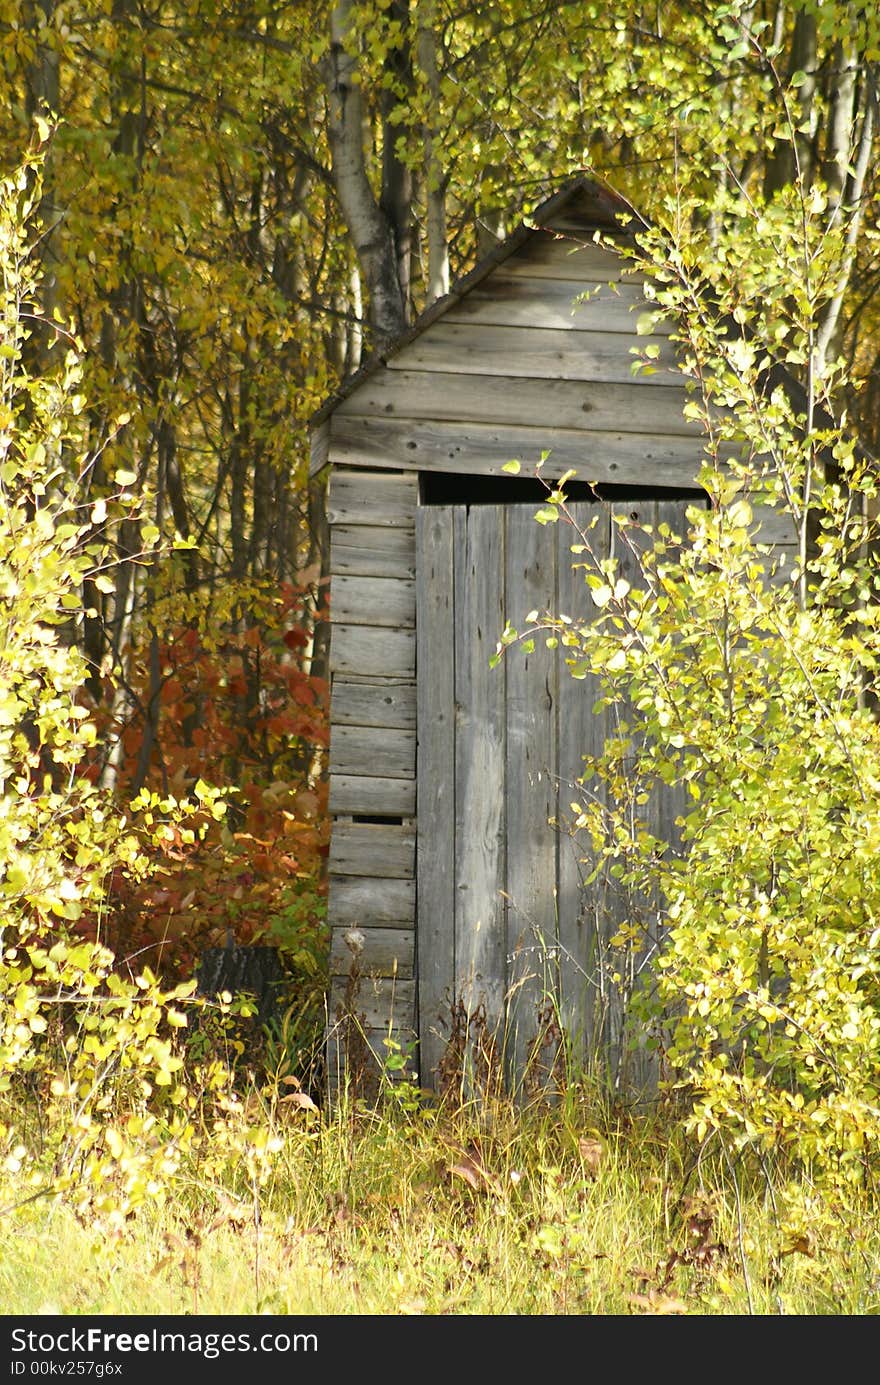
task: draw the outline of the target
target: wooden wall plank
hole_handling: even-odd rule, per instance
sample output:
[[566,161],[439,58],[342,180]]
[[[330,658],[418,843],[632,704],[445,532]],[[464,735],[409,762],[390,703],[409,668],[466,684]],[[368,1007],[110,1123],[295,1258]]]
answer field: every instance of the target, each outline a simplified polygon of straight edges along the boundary
[[331,531],[330,556],[330,570],[332,574],[373,576],[415,580],[415,532],[410,528],[393,529],[376,526],[334,525]]
[[532,235],[527,242],[500,265],[496,273],[521,274],[537,278],[564,278],[582,283],[608,284],[622,277],[627,284],[642,283],[644,277],[628,273],[625,259],[612,249],[607,249],[588,240],[591,233],[583,233],[583,223],[580,227],[564,226],[560,224],[560,234],[554,234],[548,228],[545,234]]
[[[348,465],[368,468],[383,463],[416,464],[425,471],[452,471],[467,475],[499,475],[508,461],[520,460],[524,474],[530,474],[544,451],[550,452],[542,474],[552,480],[573,467],[579,479],[609,484],[679,487],[692,486],[702,463],[702,436],[661,436],[654,434],[588,428],[591,416],[584,413],[582,429],[564,429],[530,420],[529,425],[463,423],[369,417],[335,414],[332,423],[334,457]],[[543,408],[540,417],[548,417]]]
[[[389,1034],[389,1029],[395,1032],[411,1032],[414,1028],[415,982],[399,978],[374,978],[364,976],[362,980],[358,1002],[357,1010],[364,1018],[366,1031],[374,1031],[373,1038],[379,1041],[375,1050],[382,1056],[385,1052],[381,1047],[381,1036]],[[333,978],[330,989],[329,1010],[331,1029],[330,1040],[338,1021],[337,1016],[338,1008],[343,1002],[345,990],[345,979],[341,976]]]
[[576,334],[560,330],[449,322],[443,318],[388,360],[392,370],[414,370],[528,378],[610,382],[632,384],[635,358],[630,350],[652,344],[660,349],[654,373],[638,375],[639,386],[660,387],[683,384],[672,346],[668,338],[585,331]]
[[416,730],[416,690],[414,682],[388,683],[368,683],[337,676],[333,678],[331,706],[331,724],[335,726],[346,725],[370,726]]
[[[557,898],[560,992],[560,1016],[576,1057],[582,1061],[599,1050],[603,1024],[603,935],[600,925],[608,905],[606,895],[610,879],[602,877],[585,890],[584,881],[596,864],[588,834],[576,827],[578,807],[586,797],[605,801],[602,784],[592,776],[585,787],[578,782],[585,773],[585,757],[600,753],[614,714],[594,709],[601,690],[595,678],[574,679],[566,660],[576,653],[562,648],[557,651],[558,675],[558,750],[557,825],[558,873]],[[566,523],[555,526],[558,545],[557,609],[575,621],[591,620],[595,614],[582,571],[573,566],[585,557],[571,554],[571,544],[581,539]],[[608,556],[610,541],[610,506],[576,501],[570,508],[573,520],[588,540],[598,561]]]
[[[510,1091],[517,1092],[526,1080],[541,1081],[539,1069],[547,1055],[534,1049],[540,1015],[547,997],[557,994],[557,945],[554,901],[556,890],[556,841],[550,821],[555,815],[557,774],[556,659],[539,637],[531,654],[514,647],[506,653],[506,867],[508,984],[510,998],[506,1056]],[[515,628],[523,629],[530,610],[556,606],[556,526],[542,526],[535,521],[532,506],[510,506],[502,513],[505,525],[505,609]]]
[[[385,527],[412,529],[418,490],[416,473],[377,472],[368,477],[357,471],[347,470],[338,466],[339,459],[333,454],[334,469],[330,481],[327,508],[327,520],[330,525]],[[331,453],[333,430],[331,418]]]
[[[639,316],[657,306],[645,300],[641,286],[627,282],[616,284],[586,284],[579,279],[563,280],[532,278],[522,273],[509,274],[500,268],[491,278],[455,303],[443,317],[444,321],[465,322],[568,330],[635,333]],[[669,335],[671,328],[668,323],[657,322],[656,335]]]
[[393,818],[405,818],[414,816],[416,804],[416,790],[415,779],[397,779],[362,775],[356,776],[335,774],[330,777],[329,810],[332,815],[358,815]]
[[384,778],[412,778],[415,772],[416,752],[416,733],[410,730],[340,725],[334,725],[331,730],[329,754],[330,774],[353,775],[372,775]]
[[330,656],[330,669],[332,674],[383,676],[398,679],[415,678],[415,632],[411,630],[398,630],[386,627],[333,623],[331,627]]
[[413,926],[415,919],[415,881],[396,878],[338,876],[331,875],[329,881],[328,914],[332,928],[373,927],[390,925]]
[[[556,278],[581,284],[614,282],[622,279],[627,284],[641,284],[645,277],[626,272],[627,262],[613,251],[584,240],[583,233],[560,227],[560,234],[556,237],[549,228],[546,234],[534,236],[504,262],[502,272],[506,275],[536,278]],[[486,285],[491,285],[491,276]]]
[[[363,973],[370,976],[389,977],[395,976],[409,981],[413,977],[414,928],[365,928],[360,930],[363,934],[363,950],[361,956],[361,968]],[[330,975],[343,976],[347,974],[352,960],[352,954],[345,942],[343,929],[335,929],[333,935],[330,957]]]
[[370,876],[411,879],[415,878],[415,859],[416,837],[414,827],[356,822],[349,823],[337,822],[333,827],[329,859],[329,867],[332,874]]
[[543,421],[558,428],[579,429],[587,424],[593,430],[699,437],[699,426],[682,415],[687,391],[675,385],[660,390],[638,381],[628,384],[601,384],[590,381],[514,379],[502,375],[482,376],[381,368],[337,408],[334,419],[349,416],[386,418],[391,415],[413,419],[445,420],[460,423],[497,423],[533,427]]
[[455,620],[453,600],[453,510],[448,507],[433,507],[417,511],[418,701],[418,943],[420,1066],[423,1083],[431,1080],[444,1049],[443,1021],[447,1018],[455,987]]
[[791,514],[767,505],[760,504],[746,497],[751,505],[753,514],[753,527],[756,533],[756,541],[762,544],[783,545],[797,545],[798,537],[796,524]]
[[334,622],[375,626],[390,626],[399,629],[415,629],[415,581],[373,576],[351,576],[339,574],[333,579],[331,597],[331,617]]
[[491,670],[489,660],[504,625],[504,575],[503,530],[497,506],[482,506],[469,509],[459,506],[454,510],[455,663],[456,746],[455,751],[455,876],[456,988],[470,1013],[484,1003],[490,1031],[498,1026],[503,1016],[506,987],[506,946],[504,907],[501,894],[505,880],[504,844],[505,690],[505,664]]

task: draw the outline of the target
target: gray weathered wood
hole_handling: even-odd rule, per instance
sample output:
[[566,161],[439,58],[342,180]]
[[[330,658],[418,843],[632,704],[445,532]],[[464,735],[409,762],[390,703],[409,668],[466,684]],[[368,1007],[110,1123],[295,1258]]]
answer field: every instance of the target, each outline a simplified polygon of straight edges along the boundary
[[328,913],[333,928],[372,927],[390,925],[413,926],[415,917],[415,881],[396,878],[338,876],[331,875],[329,880]]
[[[443,321],[465,322],[582,331],[623,332],[634,336],[640,315],[655,311],[656,305],[646,300],[641,286],[628,282],[613,285],[585,283],[581,280],[536,279],[520,273],[509,274],[500,269],[489,280],[454,304],[444,316]],[[669,335],[671,328],[668,322],[659,321],[653,330],[658,335]]]
[[331,531],[330,558],[330,570],[332,574],[355,575],[409,579],[415,579],[415,541],[414,530],[408,528],[394,529],[375,526],[334,525]]
[[378,464],[418,465],[423,471],[453,471],[464,475],[500,475],[508,461],[519,460],[524,476],[531,473],[545,451],[549,453],[541,474],[553,480],[573,467],[579,480],[608,484],[678,487],[692,486],[703,460],[701,436],[661,436],[655,434],[593,429],[590,415],[584,413],[582,429],[562,429],[540,421],[550,416],[545,409],[528,425],[464,423],[333,415],[332,426],[334,456],[350,466],[368,468]]
[[560,428],[646,433],[690,437],[702,436],[698,425],[682,416],[687,394],[683,387],[654,388],[638,380],[630,384],[601,384],[589,381],[515,379],[503,376],[503,362],[499,362],[499,375],[481,376],[435,372],[380,369],[355,394],[338,407],[334,419],[349,416],[386,418],[391,415],[406,418],[513,425],[533,427],[543,420]]
[[410,826],[354,822],[335,823],[330,846],[329,865],[332,875],[376,876],[411,879],[415,878],[415,830]]
[[332,604],[331,617],[334,622],[413,629],[415,625],[415,581],[383,577],[338,575],[332,583]]
[[[558,747],[557,826],[558,872],[557,897],[560,990],[559,1001],[560,1017],[576,1060],[585,1061],[598,1052],[602,1029],[602,999],[600,922],[605,912],[607,879],[603,876],[585,891],[584,881],[594,866],[592,843],[584,829],[577,827],[579,808],[586,801],[605,802],[604,788],[593,774],[580,783],[588,768],[584,758],[600,754],[612,718],[608,710],[595,710],[600,688],[595,677],[575,678],[567,662],[577,651],[561,648],[557,651],[558,675]],[[555,526],[558,545],[557,609],[577,623],[594,617],[582,567],[586,555],[571,553],[571,544],[587,540],[597,561],[608,556],[610,540],[610,506],[577,502],[568,507],[579,533],[563,522]]]
[[389,683],[369,683],[348,679],[338,675],[333,679],[331,707],[331,725],[336,726],[345,725],[370,726],[415,730],[416,725],[416,691],[414,682]]
[[[545,1001],[558,995],[558,964],[554,897],[556,889],[556,843],[550,820],[555,815],[558,766],[556,716],[557,678],[555,657],[539,637],[531,654],[512,648],[506,660],[506,870],[509,1015],[506,1057],[510,1090],[516,1092],[524,1081],[540,1081],[539,1068],[545,1055],[536,1048]],[[497,509],[495,523],[505,527],[505,613],[517,629],[525,628],[528,612],[556,605],[556,543],[554,526],[542,526],[534,520],[532,506],[511,506]]]
[[330,774],[353,775],[359,774],[393,778],[412,778],[415,773],[416,749],[416,732],[408,730],[358,726],[336,725],[331,728],[329,759]]
[[[357,1003],[357,1013],[364,1017],[366,1032],[375,1031],[374,1038],[379,1040],[376,1051],[382,1056],[381,1037],[390,1032],[411,1032],[414,1028],[415,982],[397,977],[389,978],[363,976]],[[331,1026],[336,1026],[338,1009],[344,1003],[345,981],[343,975],[332,979],[329,1001],[329,1015]]]
[[443,1020],[447,1019],[455,990],[455,618],[453,582],[453,510],[449,507],[434,507],[417,511],[418,592],[418,667],[421,672],[418,689],[418,890],[419,912],[417,935],[419,984],[420,1066],[423,1082],[427,1083],[436,1070],[444,1048]]
[[[586,241],[583,235],[560,228],[559,237],[549,233],[535,236],[503,263],[503,274],[539,278],[557,278],[580,284],[615,282],[622,279],[627,284],[638,284],[644,281],[644,275],[627,272],[627,261],[614,251]],[[491,278],[486,286],[491,287]]]
[[331,673],[349,675],[378,675],[404,679],[415,677],[415,632],[411,630],[399,630],[388,627],[333,623],[331,628],[330,661]]
[[496,1030],[503,1020],[506,974],[505,911],[501,893],[504,887],[505,668],[490,669],[489,661],[504,625],[504,560],[501,531],[495,506],[474,507],[468,511],[459,505],[454,512],[456,775],[455,833],[455,873],[456,989],[470,1014],[484,1004],[490,1031]]
[[332,815],[357,815],[396,818],[413,817],[416,805],[416,788],[415,779],[386,778],[362,775],[356,776],[335,774],[330,777],[329,810]]
[[[397,977],[408,980],[413,977],[414,929],[384,928],[362,928],[363,946],[360,961],[362,973],[371,976]],[[341,976],[347,975],[352,959],[352,953],[345,941],[344,930],[336,929],[333,934],[330,957],[330,975]]]
[[659,387],[682,384],[682,376],[675,366],[673,346],[666,337],[630,337],[622,333],[580,332],[452,322],[442,319],[387,361],[390,369],[431,371],[555,380],[597,381],[630,384],[636,377],[633,370],[636,359],[629,348],[641,349],[650,344],[660,347],[660,356],[653,362],[654,372],[638,374],[638,384]]
[[[331,477],[327,508],[327,520],[330,525],[358,526],[363,525],[396,528],[413,528],[417,496],[417,478],[415,474],[375,473],[366,478],[361,472],[341,469],[336,465]],[[331,447],[333,430],[331,421]]]
[[[418,1082],[418,1071],[415,1051],[415,1034],[412,1027],[396,1025],[391,1038],[410,1059],[403,1072],[387,1067],[389,1030],[387,1023],[381,1027],[363,1028],[363,1037],[371,1056],[375,1078],[376,1090],[385,1082],[393,1084],[403,1079]],[[340,1040],[343,1027],[335,1022],[328,1030],[326,1051],[327,1059],[327,1087],[331,1101],[338,1100],[345,1087],[347,1064]],[[334,988],[332,995],[335,1001],[338,992]],[[371,1010],[375,1010],[375,1005],[371,1002]]]

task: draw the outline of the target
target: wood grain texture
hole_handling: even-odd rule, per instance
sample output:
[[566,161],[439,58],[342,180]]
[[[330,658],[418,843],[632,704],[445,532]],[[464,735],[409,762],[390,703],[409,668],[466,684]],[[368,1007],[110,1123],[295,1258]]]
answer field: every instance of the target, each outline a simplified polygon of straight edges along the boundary
[[[411,980],[413,976],[414,932],[412,928],[365,928],[361,930],[363,937],[363,948],[360,961],[362,972],[369,977],[398,977],[405,980]],[[330,971],[333,976],[345,976],[351,964],[352,953],[345,941],[344,930],[334,929],[330,955]]]
[[[585,1061],[602,1052],[603,997],[602,946],[599,923],[605,912],[605,877],[585,890],[584,881],[597,863],[588,834],[575,826],[582,802],[606,799],[602,783],[592,774],[581,785],[580,781],[593,758],[599,754],[615,718],[612,710],[595,710],[601,690],[596,677],[574,678],[566,661],[575,651],[558,650],[558,726],[557,841],[558,863],[557,905],[559,953],[559,1014],[576,1058]],[[558,548],[557,594],[558,610],[577,622],[593,619],[594,612],[582,570],[574,565],[584,562],[584,555],[570,553],[572,542],[580,542],[580,535],[564,525],[556,526]],[[607,557],[610,550],[610,506],[577,502],[570,507],[573,520],[589,543],[597,561]]]
[[[539,1055],[535,1044],[546,999],[558,996],[558,961],[554,902],[557,880],[555,834],[550,820],[555,817],[558,764],[556,715],[557,685],[556,657],[539,637],[531,654],[513,647],[506,658],[506,737],[505,794],[508,991],[507,1057],[509,1090],[516,1093],[526,1078],[538,1080]],[[556,605],[556,526],[542,526],[533,519],[531,507],[511,506],[498,510],[496,522],[505,526],[505,611],[516,629],[524,629],[528,612]]]
[[330,849],[329,866],[332,875],[375,876],[410,879],[415,878],[415,860],[416,838],[414,829],[410,826],[353,822],[334,824]]
[[337,725],[331,728],[329,760],[330,775],[373,775],[384,778],[411,778],[415,775],[416,752],[416,736],[414,731],[393,728]]
[[[637,379],[639,386],[651,388],[683,384],[672,345],[666,337],[643,337],[622,333],[583,332],[451,322],[443,319],[387,361],[391,370],[413,370],[554,380],[569,380],[631,384]],[[634,375],[635,358],[631,349],[641,350],[649,344],[661,350],[651,374]]]
[[460,424],[473,423],[515,425],[533,428],[542,422],[560,428],[690,437],[699,436],[699,427],[682,416],[687,395],[683,387],[654,388],[642,382],[621,384],[566,380],[537,380],[504,376],[504,361],[499,362],[499,374],[480,377],[449,372],[381,369],[376,371],[351,398],[340,404],[333,420],[345,416],[445,420]]
[[[327,508],[328,525],[363,526],[413,529],[418,487],[416,474],[388,473],[375,473],[369,476],[339,467],[337,457],[333,455],[334,468],[330,481]],[[333,431],[331,422],[330,428],[331,448]]]
[[333,455],[353,468],[385,465],[418,466],[421,470],[455,472],[465,475],[501,475],[508,461],[519,460],[524,475],[531,473],[545,451],[549,454],[542,472],[550,480],[573,468],[578,479],[600,483],[679,488],[694,486],[702,461],[702,437],[601,429],[584,413],[581,428],[566,429],[555,426],[544,409],[526,425],[505,422],[490,424],[333,415]]
[[[366,1031],[373,1031],[378,1042],[376,1050],[381,1058],[388,1052],[381,1045],[381,1038],[392,1032],[410,1033],[414,1030],[415,982],[399,978],[366,977],[362,979],[357,1006],[357,1014],[362,1017]],[[329,1007],[332,1040],[334,1027],[338,1024],[338,1011],[345,1001],[345,976],[337,976],[331,980]]]
[[394,529],[390,527],[345,525],[337,524],[331,528],[330,569],[332,575],[357,575],[415,580],[415,539],[414,530],[407,528]]
[[328,915],[333,928],[362,928],[395,925],[413,927],[415,920],[415,881],[396,878],[337,876],[331,874],[329,882],[329,902]]
[[[639,316],[654,311],[656,305],[646,300],[641,285],[627,282],[617,284],[587,283],[577,278],[566,280],[529,277],[526,273],[509,273],[500,268],[490,279],[454,304],[443,317],[444,322],[464,322],[580,331],[621,332],[634,335]],[[658,335],[670,335],[671,325],[659,320],[653,331]]]
[[333,774],[330,779],[329,800],[329,810],[332,815],[358,815],[395,818],[414,817],[416,805],[416,779],[386,778],[374,776]]
[[396,679],[415,678],[415,630],[401,630],[388,627],[331,623],[330,668],[332,674],[381,676]]
[[453,510],[449,507],[434,507],[417,511],[418,577],[417,581],[419,686],[418,691],[418,892],[419,910],[417,934],[419,997],[420,1068],[425,1082],[434,1074],[445,1047],[442,1020],[448,1015],[455,988],[455,633],[453,546]]
[[388,626],[400,629],[415,629],[415,581],[379,576],[353,576],[338,574],[332,584],[331,603],[331,617],[334,623]]
[[344,725],[406,729],[414,731],[416,726],[416,690],[414,682],[365,682],[338,675],[333,679],[331,698],[331,727]]
[[560,225],[556,235],[550,230],[537,234],[503,264],[503,274],[511,276],[558,279],[585,285],[621,281],[634,285],[644,283],[643,275],[628,272],[627,261],[613,250],[596,245],[585,238],[582,228]]
[[504,772],[505,768],[505,668],[490,669],[489,661],[504,625],[504,570],[503,531],[494,506],[477,507],[467,510],[460,506],[454,510],[455,654],[456,743],[455,748],[455,875],[456,993],[462,997],[469,1013],[484,1005],[490,1032],[502,1023],[507,985],[505,911],[502,893],[505,882]]

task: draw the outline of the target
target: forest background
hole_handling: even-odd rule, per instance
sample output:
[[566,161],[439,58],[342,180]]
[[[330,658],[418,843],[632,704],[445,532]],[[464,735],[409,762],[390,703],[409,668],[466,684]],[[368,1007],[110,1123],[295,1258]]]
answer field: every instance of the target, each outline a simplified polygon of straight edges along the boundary
[[[599,174],[649,219],[687,201],[703,218],[743,222],[741,278],[749,272],[745,219],[723,194],[770,201],[790,184],[823,190],[822,220],[839,245],[816,342],[823,357],[842,349],[857,378],[845,407],[866,448],[878,432],[873,219],[877,26],[858,4],[640,6],[508,2],[470,7],[425,0],[327,5],[69,3],[9,3],[0,17],[7,173],[38,140],[46,153],[39,210],[40,309],[82,342],[80,449],[93,459],[78,481],[77,503],[91,508],[94,538],[109,524],[101,505],[125,488],[138,494],[149,538],[124,522],[112,531],[117,560],[97,582],[86,578],[75,636],[88,664],[83,698],[101,733],[90,773],[106,789],[134,798],[145,786],[184,799],[199,779],[231,793],[228,815],[206,844],[131,892],[119,882],[104,936],[120,954],[152,948],[151,965],[193,960],[205,944],[248,943],[270,930],[309,966],[321,909],[328,826],[324,770],[327,696],[323,479],[309,483],[307,420],[341,378],[389,340],[563,180],[584,169]],[[28,369],[37,375],[67,338],[42,327],[28,343]]]

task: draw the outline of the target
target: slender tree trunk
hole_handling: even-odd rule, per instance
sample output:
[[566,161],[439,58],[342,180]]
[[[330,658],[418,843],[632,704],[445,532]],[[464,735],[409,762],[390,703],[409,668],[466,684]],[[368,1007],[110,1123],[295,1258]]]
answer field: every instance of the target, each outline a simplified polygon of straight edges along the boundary
[[420,0],[418,18],[417,57],[427,87],[429,112],[424,131],[424,175],[428,261],[427,302],[431,303],[449,292],[450,275],[446,202],[447,179],[438,150],[438,134],[434,117],[441,107],[440,82],[437,59],[437,42],[435,28],[435,0]]
[[351,49],[354,0],[337,0],[331,15],[331,47],[327,66],[328,130],[335,187],[361,267],[367,292],[374,349],[382,349],[402,333],[406,324],[406,301],[399,277],[399,249],[392,217],[401,217],[397,201],[402,195],[398,188],[388,196],[383,207],[375,197],[368,177],[365,147],[365,112],[356,58]]

